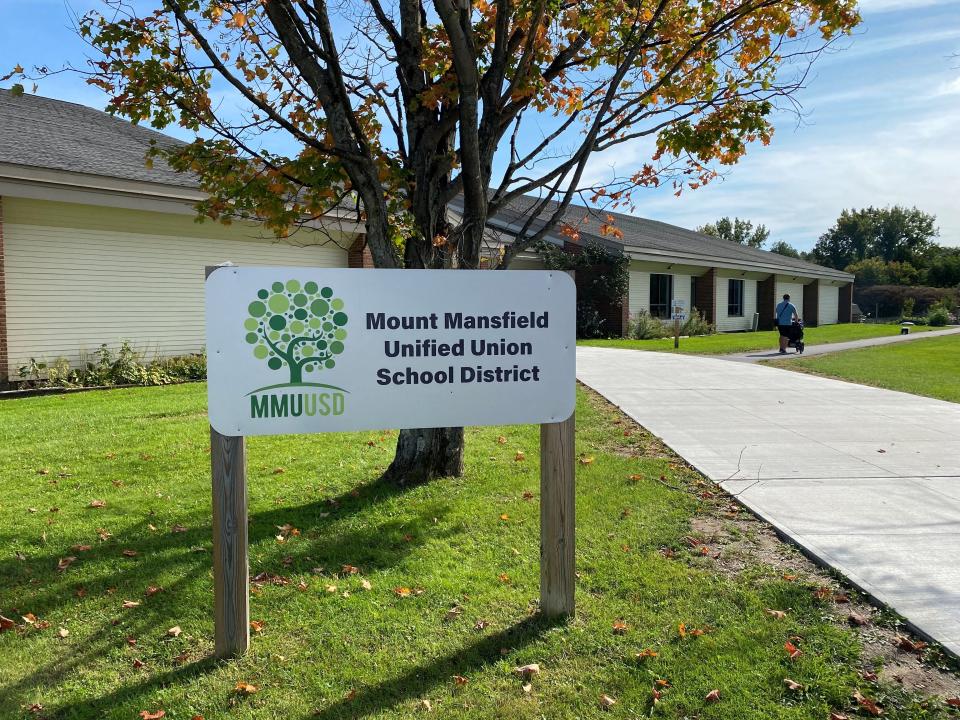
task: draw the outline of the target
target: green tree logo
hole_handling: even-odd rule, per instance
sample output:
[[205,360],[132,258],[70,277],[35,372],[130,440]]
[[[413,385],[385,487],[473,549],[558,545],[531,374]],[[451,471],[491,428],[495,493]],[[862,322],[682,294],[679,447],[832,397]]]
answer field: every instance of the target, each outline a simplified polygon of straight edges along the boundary
[[266,360],[269,368],[279,370],[285,366],[289,369],[289,384],[303,384],[303,375],[335,367],[338,357],[344,350],[348,317],[343,311],[344,301],[334,297],[331,287],[321,287],[313,280],[302,284],[297,280],[291,279],[285,283],[275,282],[267,289],[260,289],[255,300],[248,305],[249,316],[244,322],[247,342],[252,345],[255,358]]

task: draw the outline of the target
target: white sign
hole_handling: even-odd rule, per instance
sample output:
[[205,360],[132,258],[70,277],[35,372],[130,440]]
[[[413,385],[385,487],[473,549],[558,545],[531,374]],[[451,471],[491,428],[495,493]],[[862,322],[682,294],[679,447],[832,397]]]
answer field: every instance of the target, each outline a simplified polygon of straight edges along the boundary
[[686,308],[686,301],[682,299],[674,299],[672,302],[672,319],[675,320],[684,321],[687,319]]
[[377,270],[274,267],[223,267],[211,273],[206,284],[209,419],[212,426],[222,435],[235,436],[378,429],[559,422],[572,415],[575,401],[575,286],[569,274],[549,271]]

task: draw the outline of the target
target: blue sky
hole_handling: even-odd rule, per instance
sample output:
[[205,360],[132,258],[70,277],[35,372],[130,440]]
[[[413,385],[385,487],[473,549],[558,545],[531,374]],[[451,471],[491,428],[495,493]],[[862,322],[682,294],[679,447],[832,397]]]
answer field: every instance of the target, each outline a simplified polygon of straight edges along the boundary
[[[809,249],[844,208],[898,204],[916,206],[937,216],[942,244],[960,246],[960,0],[862,0],[863,25],[840,44],[841,50],[819,60],[806,88],[797,95],[803,115],[783,114],[777,117],[777,132],[770,147],[757,146],[721,180],[677,198],[668,190],[650,190],[636,196],[638,214],[692,228],[726,215],[744,217],[767,225],[774,240],[783,239],[801,249]],[[14,64],[59,66],[67,59],[81,65],[87,49],[70,28],[70,12],[63,0],[0,0],[0,70],[5,74]],[[43,81],[39,94],[103,108],[105,97],[76,75],[64,74]],[[639,145],[617,149],[616,159],[597,157],[588,171],[599,178],[632,156],[639,160],[649,148]],[[70,6],[79,13],[97,4],[92,0],[74,0]]]

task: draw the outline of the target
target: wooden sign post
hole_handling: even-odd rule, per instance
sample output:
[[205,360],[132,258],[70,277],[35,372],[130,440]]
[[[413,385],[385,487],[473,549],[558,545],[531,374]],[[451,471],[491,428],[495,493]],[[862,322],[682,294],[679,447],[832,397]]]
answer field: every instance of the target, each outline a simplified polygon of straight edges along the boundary
[[[541,423],[540,610],[545,617],[573,617],[575,609],[575,397],[574,286],[568,275],[548,272],[511,273],[219,267],[207,267],[208,414],[210,418],[216,658],[232,658],[249,648],[249,570],[245,435],[332,432],[384,427],[422,427]],[[440,314],[433,310],[432,297],[458,297],[465,311]],[[427,356],[435,351],[442,361],[420,360],[421,353],[394,353],[393,346],[404,340]],[[388,317],[381,307],[396,310],[397,298],[404,298],[408,314]],[[482,364],[503,355],[513,356],[506,365]],[[421,341],[421,329],[437,330],[437,337]],[[489,328],[502,338],[490,341]]]

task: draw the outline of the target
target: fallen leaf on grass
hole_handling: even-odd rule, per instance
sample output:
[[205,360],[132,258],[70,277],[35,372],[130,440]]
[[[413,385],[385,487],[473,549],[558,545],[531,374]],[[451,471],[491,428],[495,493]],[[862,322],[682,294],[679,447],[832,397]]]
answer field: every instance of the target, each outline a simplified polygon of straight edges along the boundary
[[474,625],[474,629],[479,631],[484,629],[490,625],[490,621],[483,619],[479,619]]
[[954,697],[952,698],[945,698],[945,702],[948,706],[956,708],[960,708],[960,697]]
[[872,671],[866,670],[862,672],[862,677],[866,680],[870,682],[877,681],[878,677],[877,673]]
[[16,627],[16,623],[10,619],[0,615],[0,631],[5,631],[14,629]]
[[796,581],[798,579],[798,575],[792,574],[785,574],[782,576],[785,581],[792,582]]
[[159,720],[165,716],[165,711],[161,709],[156,711],[152,713],[146,710],[140,711],[139,716],[144,720]]
[[534,498],[534,493],[528,490],[527,490],[523,492],[522,497],[525,500],[530,500]]
[[909,652],[918,652],[927,647],[927,643],[923,641],[914,641],[905,636],[897,635],[894,641],[899,649]]
[[858,626],[863,626],[868,625],[870,621],[868,617],[864,615],[860,614],[856,612],[851,612],[848,616],[848,620],[851,625]]
[[581,456],[578,461],[582,465],[589,465],[593,463],[595,458],[592,456]]
[[453,675],[453,679],[456,685],[461,686],[466,684],[470,681],[467,677],[460,675]]
[[840,592],[835,594],[834,595],[833,599],[835,603],[842,604],[851,602],[849,596],[845,593]]
[[90,545],[77,544],[72,546],[71,548],[73,551],[82,552],[88,551],[92,549],[92,546]]
[[324,590],[328,593],[335,593],[339,590],[338,589],[336,585],[327,585]]
[[793,660],[799,657],[803,654],[802,651],[791,642],[787,640],[784,644],[784,649],[788,654],[791,660]]
[[62,627],[58,629],[58,633],[59,637],[64,638],[68,637],[70,633],[68,629]]
[[123,608],[127,609],[139,607],[140,601],[124,600],[122,604]]
[[510,582],[510,578],[508,574],[504,573],[500,573],[498,576],[498,580],[502,583],[509,584]]
[[246,682],[240,681],[235,686],[234,691],[238,694],[248,696],[253,694],[257,692],[259,688],[256,686]]
[[621,619],[617,619],[612,626],[612,630],[613,634],[620,635],[625,635],[629,628],[628,624]]
[[137,658],[136,657],[133,661],[133,667],[136,669],[141,669],[144,665],[143,661]]
[[123,550],[122,551],[122,555],[126,557],[136,557],[138,554],[138,552],[134,550],[130,549],[125,549]]
[[262,632],[265,626],[265,622],[258,620],[250,620],[250,626],[253,631],[258,633]]
[[168,629],[167,634],[172,637],[177,637],[183,632],[179,626],[175,626]]
[[812,594],[815,599],[822,600],[829,598],[833,594],[831,589],[825,586],[821,586],[814,590]]
[[171,533],[183,533],[189,530],[184,526],[179,524],[175,524],[171,529]]
[[68,557],[60,559],[57,566],[57,570],[61,572],[65,571],[77,558],[73,556]]
[[405,598],[411,596],[411,592],[410,588],[406,587],[395,587],[393,590],[394,594],[401,598]]
[[505,444],[507,443],[507,439],[506,437],[501,435],[502,436],[498,436],[497,440],[498,444]]
[[514,673],[525,680],[530,678],[540,673],[540,667],[538,663],[526,664],[528,665],[519,666],[514,669]]
[[356,696],[357,693],[355,689],[351,689],[345,696],[345,700],[349,702],[351,702],[355,700]]
[[784,678],[783,683],[789,690],[794,691],[799,691],[803,689],[803,685],[789,678]]
[[418,707],[423,710],[427,712],[432,711],[432,704],[430,700],[426,699],[423,699],[418,702]]
[[459,617],[462,613],[462,608],[455,606],[449,609],[445,615],[444,620],[448,622],[452,621]]
[[711,703],[720,702],[720,694],[718,689],[712,689],[705,697],[705,701]]
[[641,480],[643,479],[643,475],[639,474],[631,474],[628,478],[628,480],[632,482],[636,482]]
[[348,564],[343,564],[341,570],[341,574],[356,574],[360,573],[359,568]]
[[500,515],[500,519],[501,521],[505,521],[509,520],[509,515],[505,513],[504,513]]
[[785,618],[787,613],[785,611],[779,610],[769,609],[769,608],[765,610],[766,613],[776,619],[780,620]]
[[659,653],[653,649],[647,648],[634,655],[639,660],[641,660],[649,658],[658,657]]
[[146,587],[145,593],[146,597],[150,597],[163,591],[163,588],[159,586],[151,586]]
[[101,541],[105,541],[109,538],[112,537],[112,533],[107,530],[103,528],[98,528],[96,532]]
[[270,584],[280,586],[284,586],[289,584],[289,579],[285,577],[274,574],[275,573],[262,572],[255,576],[251,580],[251,584],[255,586],[261,586],[266,584]]
[[21,616],[24,621],[29,624],[36,624],[37,620],[36,616],[32,613],[28,613]]
[[883,714],[883,710],[877,705],[875,701],[868,697],[864,696],[857,691],[853,693],[853,697],[861,708],[871,715],[875,716],[879,716]]
[[285,473],[285,469],[282,467],[276,467],[272,472],[272,474],[277,475]]
[[847,715],[836,712],[831,712],[829,720],[849,720]]
[[525,460],[525,456],[524,452],[520,451],[517,451],[514,460],[517,462],[521,462]]
[[361,587],[365,590],[368,591],[372,590],[372,585],[369,580],[365,579],[362,579],[360,585],[361,583]]
[[617,700],[610,696],[606,694],[601,694],[599,701],[600,707],[605,710],[610,710],[617,702]]
[[106,507],[106,501],[99,499],[93,499],[89,504],[90,508],[98,509]]

